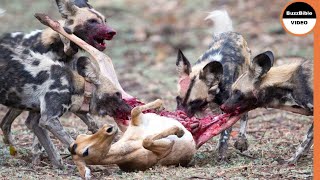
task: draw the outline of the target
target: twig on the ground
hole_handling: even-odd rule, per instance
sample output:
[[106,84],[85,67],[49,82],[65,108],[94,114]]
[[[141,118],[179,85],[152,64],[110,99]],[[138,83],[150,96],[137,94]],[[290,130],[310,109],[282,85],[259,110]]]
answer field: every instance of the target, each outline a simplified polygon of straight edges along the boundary
[[211,178],[203,177],[197,176],[192,176],[187,179],[201,179],[210,180],[214,178]]
[[239,151],[236,151],[236,153],[242,156],[252,159],[258,159],[256,157],[246,154],[243,153]]
[[226,173],[232,171],[236,171],[244,169],[247,169],[248,167],[252,167],[251,163],[250,165],[246,165],[238,167],[231,168],[225,169],[220,172],[217,173],[218,176],[222,176]]
[[38,172],[32,169],[28,169],[22,168],[19,170],[24,171],[29,171],[37,174]]

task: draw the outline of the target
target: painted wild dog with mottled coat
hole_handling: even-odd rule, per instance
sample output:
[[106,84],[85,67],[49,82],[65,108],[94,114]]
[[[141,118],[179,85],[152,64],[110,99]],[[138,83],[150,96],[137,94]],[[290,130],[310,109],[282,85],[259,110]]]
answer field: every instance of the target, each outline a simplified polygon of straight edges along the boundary
[[[35,56],[47,57],[34,62],[33,69],[42,68],[43,63],[48,57],[50,60],[59,61],[65,63],[71,67],[75,68],[75,65],[79,56],[76,54],[80,48],[70,41],[49,28],[42,30],[37,30],[27,34],[21,32],[9,33],[3,35],[0,39],[0,49],[1,55],[0,59],[12,60],[14,56],[21,58],[25,56],[31,56],[32,52]],[[106,24],[106,18],[100,13],[93,9],[91,5],[88,4],[87,0],[77,0],[73,1],[63,0],[55,0],[59,8],[59,11],[64,19],[61,22],[69,33],[73,33],[87,42],[99,50],[104,50],[106,47],[104,40],[111,40],[116,33],[113,29]],[[0,126],[4,134],[4,142],[13,145],[11,134],[11,125],[16,117],[21,114],[24,109],[11,108],[1,122]],[[88,127],[89,131],[96,132],[99,128],[90,114],[79,112],[75,114],[80,117]],[[10,94],[10,98],[15,98],[19,99],[19,97],[15,97]],[[36,84],[31,88],[36,88],[40,84]],[[52,144],[50,138],[47,143]],[[44,128],[43,131],[47,131]]]
[[[59,119],[67,110],[76,113],[89,113],[103,116],[106,115],[115,116],[121,111],[127,112],[131,109],[123,100],[120,92],[110,80],[102,75],[92,78],[91,76],[83,77],[79,75],[90,75],[97,70],[94,64],[90,62],[90,58],[79,58],[77,62],[77,67],[78,73],[74,72],[67,66],[58,61],[54,61],[46,56],[30,52],[24,54],[18,53],[19,49],[13,50],[7,47],[7,52],[11,54],[12,59],[0,58],[0,72],[2,75],[0,79],[0,103],[6,106],[30,111],[26,124],[35,134],[47,152],[52,163],[57,166],[61,166],[60,158],[51,141],[48,135],[44,129],[49,131],[68,147],[74,141],[68,133],[64,129],[60,123]],[[81,106],[84,100],[85,77],[87,78],[95,85],[89,104],[89,110],[82,110]],[[19,51],[25,51],[23,48]]]
[[[250,56],[251,52],[243,36],[233,31],[231,20],[226,11],[214,11],[206,18],[212,20],[215,24],[213,39],[209,49],[199,58],[195,64],[191,67],[190,63],[180,50],[179,52],[176,64],[179,76],[177,103],[177,108],[186,111],[190,116],[202,114],[210,107],[210,111],[220,112],[219,106],[228,99],[231,94],[231,86],[235,81],[239,75],[243,73],[248,65],[250,60]],[[230,128],[221,133],[218,150],[220,159],[225,159],[229,136],[232,128]],[[238,149],[243,150],[247,149],[247,141],[245,135],[245,125],[239,134],[239,141],[235,144]],[[247,118],[246,114],[242,117],[241,121],[246,122]]]
[[[247,71],[241,75],[239,77],[232,86],[232,93],[228,100],[221,106],[221,109],[226,112],[231,112],[238,111],[239,113],[246,112],[259,107],[266,107],[280,109],[308,116],[313,116],[313,64],[311,61],[300,58],[296,58],[289,63],[273,67],[274,61],[273,52],[267,51],[253,58],[253,59]],[[290,164],[295,164],[301,156],[301,155],[309,150],[313,143],[313,124],[312,124],[306,136],[293,157],[286,161]]]

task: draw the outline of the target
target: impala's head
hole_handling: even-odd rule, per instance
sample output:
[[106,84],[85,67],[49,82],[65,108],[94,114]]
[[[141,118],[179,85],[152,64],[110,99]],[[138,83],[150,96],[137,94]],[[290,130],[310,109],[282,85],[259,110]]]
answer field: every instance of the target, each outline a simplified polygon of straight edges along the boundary
[[[87,0],[56,0],[57,6],[58,4],[59,11],[61,15],[65,20],[64,28],[66,32],[74,34],[91,45],[97,49],[101,51],[105,50],[106,46],[105,40],[111,40],[117,32],[107,25],[107,21],[105,17],[100,13],[94,9],[91,5],[89,5]],[[64,38],[64,44],[68,46],[68,41]]]

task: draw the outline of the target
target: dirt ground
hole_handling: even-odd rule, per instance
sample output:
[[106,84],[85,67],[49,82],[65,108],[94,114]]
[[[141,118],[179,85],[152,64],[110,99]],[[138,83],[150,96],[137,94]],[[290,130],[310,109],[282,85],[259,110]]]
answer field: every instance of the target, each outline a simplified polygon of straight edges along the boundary
[[[287,56],[301,56],[313,60],[313,34],[301,37],[296,37],[288,34],[283,30],[279,21],[279,16],[282,9],[287,2],[275,0],[266,1],[262,0],[213,0],[209,1],[191,0],[157,0],[153,1],[137,0],[91,0],[94,7],[108,17],[108,23],[117,30],[118,34],[108,45],[106,52],[113,60],[117,72],[124,89],[146,102],[159,98],[164,99],[167,109],[174,110],[175,103],[177,75],[175,69],[175,62],[178,48],[182,49],[187,57],[193,62],[203,53],[211,40],[210,28],[212,24],[203,20],[209,12],[215,9],[227,9],[233,21],[235,30],[245,37],[254,55],[268,49],[273,51],[277,59]],[[239,122],[235,125],[230,142],[228,162],[217,162],[216,157],[217,137],[211,140],[198,150],[193,165],[187,168],[181,167],[155,167],[143,172],[124,173],[115,166],[91,166],[93,179],[238,179],[312,179],[313,173],[313,148],[294,166],[281,165],[276,161],[280,158],[289,158],[295,151],[312,122],[312,118],[270,109],[257,109],[249,113],[248,137],[250,146],[248,151],[241,153],[232,146],[238,133]],[[9,150],[0,137],[0,179],[79,179],[79,175],[70,158],[64,158],[66,166],[64,170],[58,170],[51,167],[45,153],[43,153],[40,165],[32,166],[31,161],[31,148],[33,136],[24,124],[27,113],[23,113],[13,124],[13,130],[15,146],[18,151],[17,156],[10,156]],[[45,28],[32,17],[35,12],[45,12],[57,18],[59,17],[55,6],[54,1],[34,0],[1,0],[0,7],[0,33],[20,31],[27,32],[36,29]],[[86,133],[87,131],[83,123],[73,115],[68,114],[60,119],[67,130],[73,133]],[[54,140],[63,157],[69,152],[55,139]],[[7,109],[1,106],[0,111],[0,118],[4,116]],[[100,123],[107,122],[106,118],[100,118]]]

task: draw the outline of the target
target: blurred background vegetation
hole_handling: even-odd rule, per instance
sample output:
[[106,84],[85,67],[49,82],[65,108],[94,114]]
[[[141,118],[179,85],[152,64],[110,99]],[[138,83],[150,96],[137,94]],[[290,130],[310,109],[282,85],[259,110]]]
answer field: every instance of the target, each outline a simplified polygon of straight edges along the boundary
[[[287,56],[301,56],[313,60],[313,34],[301,37],[295,37],[285,32],[280,24],[279,17],[282,9],[288,1],[271,0],[267,1],[263,0],[155,0],[151,1],[141,0],[89,0],[89,3],[108,18],[108,24],[117,30],[117,36],[108,44],[106,53],[112,58],[121,83],[126,91],[147,102],[159,98],[164,99],[167,107],[172,110],[175,106],[177,75],[175,71],[175,64],[178,48],[182,49],[186,56],[193,62],[205,51],[212,39],[211,29],[212,23],[204,20],[210,11],[218,9],[227,9],[233,22],[234,29],[245,37],[251,50],[253,56],[265,50],[272,50],[277,59]],[[310,151],[306,160],[302,161],[301,165],[296,167],[283,167],[274,162],[274,157],[290,157],[306,132],[310,119],[278,111],[255,110],[250,113],[249,132],[250,149],[247,153],[248,157],[241,155],[231,146],[231,163],[220,163],[214,160],[215,144],[215,139],[205,145],[196,156],[196,167],[190,168],[156,168],[146,172],[140,172],[129,174],[123,173],[118,170],[98,170],[95,177],[103,177],[112,174],[114,178],[150,178],[155,179],[162,178],[175,179],[196,177],[201,178],[217,177],[228,178],[236,177],[249,178],[310,178],[312,174],[312,156]],[[62,171],[56,171],[45,166],[45,170],[40,167],[34,172],[30,166],[28,158],[30,151],[32,136],[24,125],[25,113],[14,124],[15,141],[20,149],[21,158],[13,159],[9,156],[6,148],[0,139],[0,167],[0,174],[4,179],[17,178],[21,176],[30,178],[63,177],[68,178],[78,173],[73,168]],[[37,12],[44,12],[57,19],[60,18],[55,2],[51,0],[0,0],[0,33],[21,31],[25,32],[45,28],[32,16]],[[69,130],[77,131],[86,129],[78,119],[72,119],[68,117],[62,121]],[[2,106],[0,115],[4,115],[7,109]],[[23,164],[28,169],[16,174],[21,171]]]

